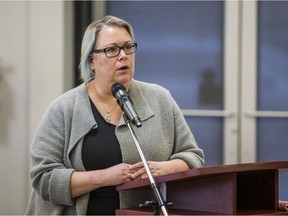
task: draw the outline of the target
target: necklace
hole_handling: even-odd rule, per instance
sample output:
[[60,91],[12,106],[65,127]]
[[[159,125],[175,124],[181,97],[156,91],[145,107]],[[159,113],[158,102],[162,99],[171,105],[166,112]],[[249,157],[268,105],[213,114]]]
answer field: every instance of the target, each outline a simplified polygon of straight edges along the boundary
[[[106,112],[105,116],[104,114],[104,119],[108,122],[110,122],[111,118],[111,114],[117,106],[118,104],[117,102],[114,107],[109,111],[106,111],[106,109],[103,103],[101,104],[103,105],[101,105],[104,109]],[[95,87],[95,85],[93,85],[94,93],[95,91],[95,97],[96,95],[99,99],[100,97]]]
[[116,104],[109,113],[109,111],[106,111],[106,113],[104,117],[104,119],[108,122],[110,122],[111,118],[111,114],[114,110],[116,108],[117,104]]

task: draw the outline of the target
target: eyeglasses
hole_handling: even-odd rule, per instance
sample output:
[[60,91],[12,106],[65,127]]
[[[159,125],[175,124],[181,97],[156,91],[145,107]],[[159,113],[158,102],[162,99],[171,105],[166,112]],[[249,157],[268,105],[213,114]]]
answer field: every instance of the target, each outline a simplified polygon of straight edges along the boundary
[[125,54],[129,55],[135,53],[137,49],[137,43],[129,43],[131,44],[127,44],[121,47],[117,46],[114,46],[108,47],[104,49],[94,49],[90,52],[95,53],[100,53],[104,52],[106,56],[106,57],[110,58],[115,57],[119,55],[122,48],[124,50]]

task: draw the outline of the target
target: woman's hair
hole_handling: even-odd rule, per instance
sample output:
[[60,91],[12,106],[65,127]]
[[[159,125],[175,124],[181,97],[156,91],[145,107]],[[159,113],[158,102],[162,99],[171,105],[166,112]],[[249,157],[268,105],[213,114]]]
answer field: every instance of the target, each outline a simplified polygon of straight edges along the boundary
[[87,28],[84,34],[81,47],[81,56],[79,68],[80,70],[81,79],[85,82],[89,81],[90,79],[94,77],[94,73],[90,68],[90,55],[97,41],[97,38],[100,31],[106,26],[115,26],[125,28],[131,37],[134,42],[134,35],[132,26],[127,22],[114,16],[109,15],[102,18],[103,19],[93,21]]

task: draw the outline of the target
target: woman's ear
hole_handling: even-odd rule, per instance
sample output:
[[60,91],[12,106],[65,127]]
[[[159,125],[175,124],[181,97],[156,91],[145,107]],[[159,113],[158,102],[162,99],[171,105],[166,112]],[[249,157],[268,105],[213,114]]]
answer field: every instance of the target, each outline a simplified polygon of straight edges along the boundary
[[92,56],[90,54],[89,59],[89,65],[91,70],[94,71],[95,69],[95,67]]

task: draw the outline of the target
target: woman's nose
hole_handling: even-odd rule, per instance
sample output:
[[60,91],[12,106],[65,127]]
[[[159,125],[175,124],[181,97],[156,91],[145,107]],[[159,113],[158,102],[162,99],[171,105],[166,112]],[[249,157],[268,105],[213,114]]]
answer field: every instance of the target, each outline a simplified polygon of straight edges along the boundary
[[127,55],[123,49],[121,49],[119,55],[118,54],[118,59],[125,58],[127,57]]

